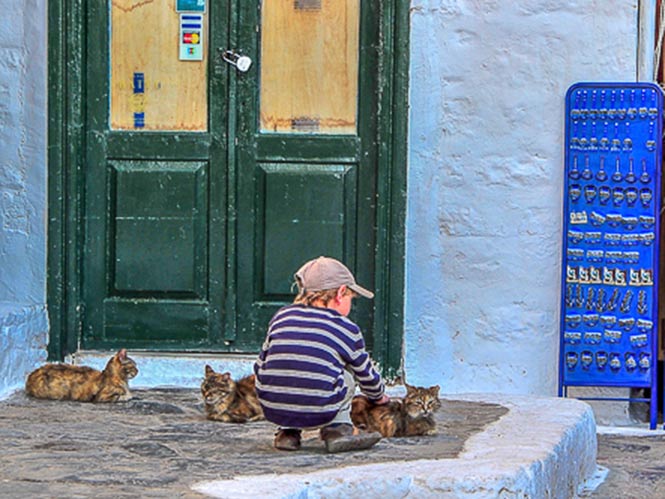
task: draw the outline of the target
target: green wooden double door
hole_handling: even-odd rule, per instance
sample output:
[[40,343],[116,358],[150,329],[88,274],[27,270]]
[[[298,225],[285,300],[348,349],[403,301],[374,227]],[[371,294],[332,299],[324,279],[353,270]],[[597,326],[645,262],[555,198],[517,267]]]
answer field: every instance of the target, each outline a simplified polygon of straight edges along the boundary
[[391,2],[344,0],[182,1],[96,0],[85,2],[84,68],[81,73],[82,101],[81,168],[69,167],[80,180],[80,205],[76,215],[80,240],[76,251],[80,288],[78,345],[84,349],[130,348],[156,351],[255,352],[260,348],[270,316],[281,306],[293,300],[292,275],[304,261],[324,254],[345,261],[361,284],[376,291],[375,301],[358,299],[352,314],[378,357],[396,367],[401,334],[402,270],[389,267],[402,259],[403,167],[392,152],[403,147],[404,135],[396,134],[395,102],[406,87],[396,85],[395,9]]

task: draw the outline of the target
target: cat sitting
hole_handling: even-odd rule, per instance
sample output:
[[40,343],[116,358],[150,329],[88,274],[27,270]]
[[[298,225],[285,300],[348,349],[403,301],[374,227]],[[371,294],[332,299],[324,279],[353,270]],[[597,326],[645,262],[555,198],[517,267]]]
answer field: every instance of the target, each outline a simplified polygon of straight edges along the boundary
[[88,367],[59,363],[47,364],[35,370],[28,376],[26,384],[26,393],[34,398],[60,400],[71,400],[85,402],[96,402],[100,403],[126,401],[132,398],[128,385],[128,380],[133,378],[139,373],[135,361],[128,357],[125,349],[121,349],[107,363],[105,369],[101,371]]
[[231,377],[230,373],[217,373],[207,364],[205,370],[205,378],[200,386],[205,406],[206,417],[211,420],[234,423],[242,423],[264,419],[263,412],[257,397],[255,387],[255,375],[250,375],[242,378],[236,382]]
[[402,399],[393,399],[386,405],[375,405],[363,395],[358,395],[353,398],[351,416],[353,422],[356,427],[368,431],[379,431],[383,437],[402,437],[426,435],[432,435],[436,433],[436,423],[434,419],[434,414],[441,406],[439,395],[440,386],[436,385],[428,388],[416,387],[404,383],[407,390],[406,396]]

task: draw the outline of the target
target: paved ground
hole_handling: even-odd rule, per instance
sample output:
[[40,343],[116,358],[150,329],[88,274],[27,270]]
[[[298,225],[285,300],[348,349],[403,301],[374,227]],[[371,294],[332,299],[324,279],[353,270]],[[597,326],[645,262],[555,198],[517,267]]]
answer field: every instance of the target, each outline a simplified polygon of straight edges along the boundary
[[[198,391],[189,389],[135,390],[135,399],[125,404],[101,405],[33,400],[19,393],[0,403],[0,498],[133,498],[140,497],[199,498],[203,497],[189,488],[195,482],[225,479],[240,475],[331,469],[346,465],[429,459],[455,458],[461,451],[466,440],[504,415],[508,410],[500,405],[457,400],[446,401],[438,416],[439,436],[383,440],[372,451],[328,455],[315,433],[306,434],[303,451],[285,454],[272,448],[273,426],[264,422],[241,425],[232,425],[208,421],[204,418]],[[661,431],[649,436],[599,434],[598,463],[610,469],[606,481],[585,498],[665,498],[665,434]]]
[[665,498],[665,434],[661,431],[648,432],[649,436],[639,436],[627,434],[612,434],[598,433],[598,464],[610,469],[606,479],[589,497],[601,499],[612,499],[616,498],[627,499],[656,499]]
[[265,422],[236,425],[209,421],[204,418],[199,391],[189,389],[134,390],[135,399],[125,404],[102,405],[36,400],[19,393],[0,403],[0,498],[133,498],[140,497],[197,498],[202,496],[190,490],[192,484],[199,481],[224,479],[240,475],[325,469],[346,465],[416,459],[453,458],[462,450],[465,440],[505,414],[508,410],[500,405],[461,401],[446,402],[438,415],[439,436],[383,440],[369,452],[356,452],[332,455],[326,454],[322,443],[314,432],[305,435],[303,450],[291,454],[272,449],[273,426]]

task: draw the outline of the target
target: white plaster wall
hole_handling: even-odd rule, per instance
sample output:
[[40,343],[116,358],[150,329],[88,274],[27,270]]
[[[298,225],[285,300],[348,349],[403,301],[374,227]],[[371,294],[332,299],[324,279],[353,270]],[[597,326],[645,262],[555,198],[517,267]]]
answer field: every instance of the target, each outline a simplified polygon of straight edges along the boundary
[[549,395],[556,394],[558,365],[563,166],[564,98],[567,87],[578,81],[636,81],[638,0],[413,0],[411,11],[410,106],[404,366],[408,382],[425,385],[440,383],[445,393],[482,391]]
[[47,58],[46,0],[2,0],[2,15],[0,19],[0,398],[24,383],[25,375],[45,360],[48,337],[48,322],[46,308],[46,148],[47,129],[46,84]]
[[0,23],[0,301],[27,304],[45,303],[45,281],[46,277],[45,248],[46,214],[46,70],[46,0],[3,0]]

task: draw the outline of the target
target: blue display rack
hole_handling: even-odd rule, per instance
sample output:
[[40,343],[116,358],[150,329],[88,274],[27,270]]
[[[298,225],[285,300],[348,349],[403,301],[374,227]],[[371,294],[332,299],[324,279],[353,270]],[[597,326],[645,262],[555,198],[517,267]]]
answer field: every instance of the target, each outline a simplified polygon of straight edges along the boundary
[[649,402],[651,429],[657,425],[658,293],[658,257],[663,97],[660,87],[651,83],[579,83],[570,87],[566,95],[564,209],[559,379],[559,396],[566,396],[569,386],[589,386],[650,388],[649,398],[595,398],[599,400],[636,400]]

